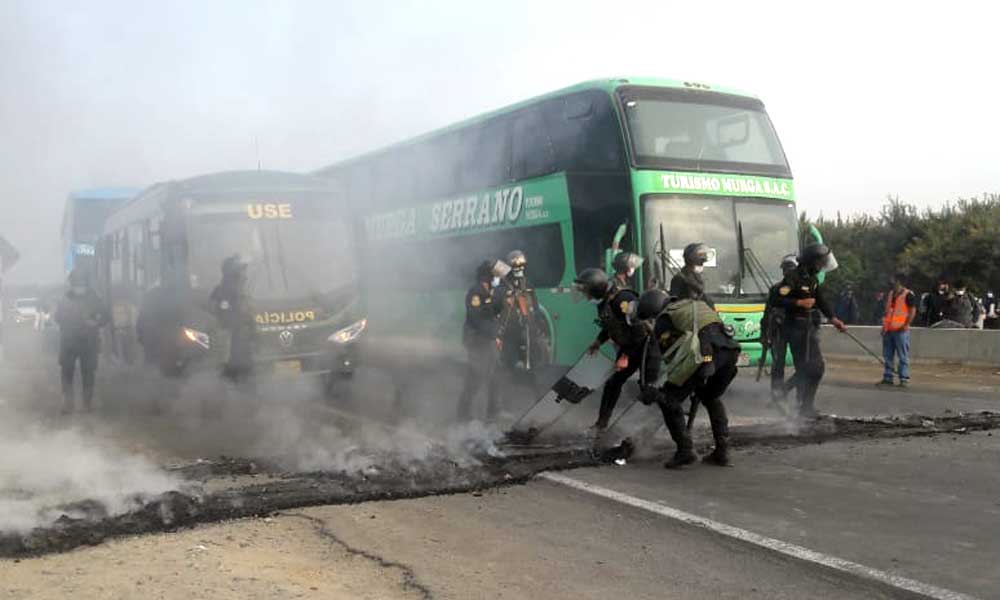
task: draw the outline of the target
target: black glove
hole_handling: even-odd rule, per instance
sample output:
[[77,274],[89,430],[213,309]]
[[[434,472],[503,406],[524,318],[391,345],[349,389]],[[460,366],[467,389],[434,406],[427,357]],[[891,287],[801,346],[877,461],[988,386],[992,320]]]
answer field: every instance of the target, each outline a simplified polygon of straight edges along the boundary
[[639,401],[648,406],[661,401],[662,397],[662,393],[656,388],[652,386],[645,386],[640,392],[638,399]]

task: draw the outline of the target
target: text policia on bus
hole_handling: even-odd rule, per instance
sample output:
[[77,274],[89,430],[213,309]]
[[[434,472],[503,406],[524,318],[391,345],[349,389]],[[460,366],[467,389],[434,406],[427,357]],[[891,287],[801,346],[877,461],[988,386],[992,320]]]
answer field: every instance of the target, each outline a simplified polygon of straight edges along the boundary
[[[707,244],[709,257],[703,272],[706,291],[744,349],[743,364],[760,355],[760,321],[769,285],[780,278],[780,258],[798,249],[794,187],[787,161],[761,100],[741,92],[694,83],[651,79],[613,79],[584,83],[498,110],[387,148],[319,170],[316,174],[336,180],[363,215],[373,280],[397,292],[372,295],[372,336],[406,331],[457,345],[465,290],[479,260],[505,256],[514,248],[524,252],[541,313],[539,338],[551,343],[550,355],[556,364],[572,365],[595,336],[593,309],[570,301],[574,274],[588,267],[608,267],[614,251],[633,251],[646,259],[637,276],[638,288],[665,284],[681,266],[683,249],[691,241]],[[406,296],[407,316],[399,312],[400,293]]]
[[359,343],[366,325],[357,290],[356,224],[334,183],[304,175],[269,171],[250,171],[213,174],[151,186],[109,217],[97,247],[97,283],[112,305],[111,352],[130,363],[141,355],[166,373],[174,375],[205,368],[221,369],[235,378],[245,374],[281,376],[347,374],[353,370]]

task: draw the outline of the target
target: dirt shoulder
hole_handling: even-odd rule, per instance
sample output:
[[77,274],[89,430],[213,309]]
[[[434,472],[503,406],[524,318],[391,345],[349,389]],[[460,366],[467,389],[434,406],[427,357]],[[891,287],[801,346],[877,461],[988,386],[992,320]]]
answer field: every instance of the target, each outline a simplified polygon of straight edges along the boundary
[[285,514],[274,518],[252,519],[199,527],[181,532],[126,538],[72,552],[18,561],[0,560],[0,592],[10,599],[114,598],[209,599],[259,599],[314,598],[349,599],[424,598],[421,587],[407,567],[384,561],[380,557],[350,548],[324,530],[321,522]]
[[[943,364],[916,364],[911,366],[911,389],[929,392],[957,393],[1000,398],[1000,369]],[[874,360],[856,360],[825,357],[826,368],[824,384],[871,387],[882,378],[882,366]]]

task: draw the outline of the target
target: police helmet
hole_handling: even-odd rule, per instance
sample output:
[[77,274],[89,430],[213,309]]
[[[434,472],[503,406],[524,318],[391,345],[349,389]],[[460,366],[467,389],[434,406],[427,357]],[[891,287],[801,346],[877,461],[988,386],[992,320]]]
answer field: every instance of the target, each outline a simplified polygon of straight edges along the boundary
[[602,299],[608,291],[609,285],[608,275],[601,269],[597,268],[588,268],[580,272],[574,282],[574,289],[578,292],[587,297],[593,299]]
[[645,320],[656,317],[664,308],[670,300],[669,294],[663,290],[658,288],[654,288],[646,291],[640,297],[638,301],[637,314],[638,319]]
[[494,275],[493,274],[493,268],[496,261],[492,259],[488,259],[479,264],[476,269],[476,279],[481,282],[486,281],[490,281]]
[[795,254],[788,254],[782,258],[780,265],[782,272],[786,274],[791,271],[795,270],[798,266],[798,260]]
[[685,264],[695,266],[705,265],[709,258],[709,249],[707,245],[701,242],[696,242],[687,245],[683,251],[683,257]]
[[629,252],[621,252],[615,256],[612,263],[615,273],[620,274],[627,274],[631,271],[633,271],[643,264],[644,259],[636,254]]
[[233,254],[222,261],[221,269],[223,276],[232,276],[241,274],[246,268],[248,263],[244,260],[240,254]]
[[526,255],[520,250],[513,250],[506,256],[506,262],[512,269],[516,271],[525,269],[526,263]]
[[828,272],[834,270],[837,266],[836,259],[828,246],[820,243],[814,243],[804,248],[799,258],[799,262],[811,269],[818,271]]

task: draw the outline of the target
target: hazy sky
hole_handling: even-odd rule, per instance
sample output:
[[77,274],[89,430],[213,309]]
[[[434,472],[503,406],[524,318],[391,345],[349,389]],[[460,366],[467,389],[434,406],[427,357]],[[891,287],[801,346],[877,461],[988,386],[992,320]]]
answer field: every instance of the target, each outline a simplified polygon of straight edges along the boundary
[[58,232],[65,195],[72,189],[92,186],[135,185],[215,171],[255,167],[255,136],[265,168],[308,170],[480,112],[582,80],[619,75],[650,75],[696,80],[747,89],[763,98],[791,162],[801,206],[811,213],[875,210],[888,192],[925,207],[953,198],[1000,191],[996,10],[989,3],[937,2],[930,11],[913,2],[638,2],[453,1],[393,2],[134,2],[0,0],[0,230],[24,255],[12,274],[15,281],[56,280],[60,272]]

